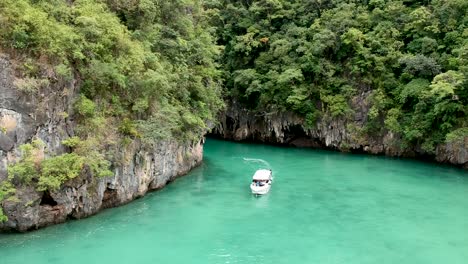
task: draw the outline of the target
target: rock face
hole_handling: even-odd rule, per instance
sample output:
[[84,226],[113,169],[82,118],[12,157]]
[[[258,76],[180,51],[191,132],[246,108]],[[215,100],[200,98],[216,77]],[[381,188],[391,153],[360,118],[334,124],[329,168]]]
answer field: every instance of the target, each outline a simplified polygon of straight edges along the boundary
[[96,179],[86,172],[81,176],[68,182],[58,191],[50,193],[46,192],[38,192],[32,187],[19,188],[16,193],[17,200],[2,202],[5,213],[8,217],[8,221],[0,225],[0,230],[12,230],[25,231],[63,222],[69,219],[78,219],[92,215],[103,209],[124,204],[144,195],[149,191],[162,188],[177,177],[185,174],[202,161],[202,141],[192,146],[180,146],[174,142],[162,142],[152,149],[143,149],[138,142],[122,150],[128,158],[127,163],[119,165],[114,169],[115,176],[102,179]]
[[367,115],[370,108],[369,99],[370,93],[362,93],[354,98],[351,104],[354,113],[352,119],[326,118],[319,119],[313,129],[305,127],[303,118],[291,113],[260,113],[247,110],[234,101],[228,106],[225,112],[221,114],[220,123],[213,129],[211,136],[238,141],[251,141],[293,146],[319,148],[353,152],[428,159],[463,167],[468,169],[468,137],[463,142],[438,145],[434,154],[429,154],[418,148],[410,150],[404,150],[399,137],[390,132],[380,136],[370,136],[363,133],[362,129],[367,121]]
[[[161,188],[177,177],[183,175],[201,163],[203,154],[203,141],[185,145],[174,141],[164,141],[150,147],[136,140],[116,151],[117,162],[112,163],[113,177],[99,178],[92,177],[91,172],[85,171],[78,177],[64,184],[60,190],[53,192],[39,192],[30,186],[18,186],[14,198],[2,202],[3,210],[9,220],[0,224],[0,230],[10,230],[25,231],[63,222],[67,220],[86,217],[96,213],[103,209],[120,205],[142,196],[149,191]],[[72,110],[73,103],[76,96],[80,81],[75,79],[66,83],[50,83],[50,89],[42,89],[40,94],[29,94],[18,90],[15,86],[15,73],[10,58],[0,54],[0,181],[6,179],[8,166],[20,155],[19,145],[30,142],[32,138],[39,138],[45,143],[46,155],[63,154],[66,149],[61,145],[62,140],[74,135],[74,121],[67,116]]]

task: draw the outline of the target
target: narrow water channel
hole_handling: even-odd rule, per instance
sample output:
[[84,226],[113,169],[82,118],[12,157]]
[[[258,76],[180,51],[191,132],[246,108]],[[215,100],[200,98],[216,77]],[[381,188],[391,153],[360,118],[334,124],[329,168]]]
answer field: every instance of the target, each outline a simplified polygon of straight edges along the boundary
[[[380,157],[227,142],[210,139],[206,143],[204,164],[185,177],[178,179],[164,189],[122,207],[107,210],[93,217],[56,226],[25,234],[0,234],[0,264],[51,263],[81,264],[86,263],[137,263],[193,263],[360,263],[392,263],[425,264],[434,263],[467,264],[468,257],[468,173],[460,169],[409,160],[399,160]],[[253,197],[249,191],[250,176],[259,168],[273,169],[274,182],[270,193],[262,197]]]

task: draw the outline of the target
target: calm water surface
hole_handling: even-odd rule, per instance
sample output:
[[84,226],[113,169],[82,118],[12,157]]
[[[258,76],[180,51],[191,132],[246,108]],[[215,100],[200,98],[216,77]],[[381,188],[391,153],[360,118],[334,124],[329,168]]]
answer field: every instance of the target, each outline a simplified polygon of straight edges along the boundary
[[[468,264],[468,173],[457,169],[413,161],[329,152],[232,143],[209,139],[205,145],[205,163],[185,177],[179,179],[165,188],[125,206],[105,211],[91,218],[75,221],[26,234],[0,235],[0,264],[64,263],[68,264],[81,263],[142,263],[347,263],[395,263],[422,264],[435,263]],[[269,194],[262,197],[254,197],[248,192],[251,176],[257,168],[272,168],[275,181]]]

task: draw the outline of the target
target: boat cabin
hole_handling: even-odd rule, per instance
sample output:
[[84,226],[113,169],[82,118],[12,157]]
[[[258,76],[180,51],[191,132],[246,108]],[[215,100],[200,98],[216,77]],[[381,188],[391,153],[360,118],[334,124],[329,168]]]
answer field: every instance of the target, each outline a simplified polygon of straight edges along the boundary
[[262,170],[257,170],[253,176],[252,184],[256,186],[262,186],[266,184],[270,183],[271,179],[271,170],[261,169]]

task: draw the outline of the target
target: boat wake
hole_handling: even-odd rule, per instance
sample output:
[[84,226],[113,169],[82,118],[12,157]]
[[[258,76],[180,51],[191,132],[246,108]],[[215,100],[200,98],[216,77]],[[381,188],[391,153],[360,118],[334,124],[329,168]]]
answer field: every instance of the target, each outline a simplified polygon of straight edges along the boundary
[[244,156],[243,160],[246,162],[251,163],[257,163],[264,164],[266,167],[266,169],[271,169],[271,165],[266,161],[262,159],[249,158],[245,158]]

